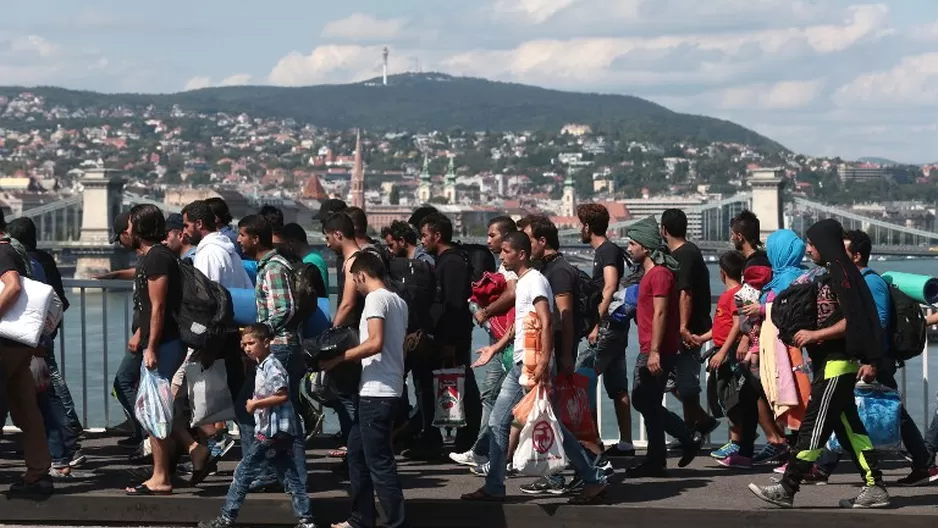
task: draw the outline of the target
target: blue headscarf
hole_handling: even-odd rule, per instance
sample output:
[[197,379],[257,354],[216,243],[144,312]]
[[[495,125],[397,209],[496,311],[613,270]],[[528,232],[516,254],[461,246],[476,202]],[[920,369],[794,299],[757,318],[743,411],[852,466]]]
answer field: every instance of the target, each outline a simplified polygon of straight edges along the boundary
[[770,292],[777,294],[784,290],[804,272],[802,261],[805,255],[805,243],[792,230],[782,229],[771,234],[766,241],[766,251],[768,259],[772,267],[772,279],[762,288],[761,302],[765,303]]

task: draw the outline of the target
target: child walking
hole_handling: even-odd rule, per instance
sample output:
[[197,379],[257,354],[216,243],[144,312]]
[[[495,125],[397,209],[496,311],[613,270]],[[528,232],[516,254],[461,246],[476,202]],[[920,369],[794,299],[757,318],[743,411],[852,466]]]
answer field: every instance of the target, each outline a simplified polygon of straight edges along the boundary
[[241,462],[236,469],[220,516],[212,521],[199,523],[199,528],[227,528],[233,526],[251,484],[260,472],[265,461],[273,467],[287,492],[291,497],[294,510],[299,520],[296,528],[315,528],[307,491],[301,482],[292,454],[293,439],[299,430],[295,413],[288,394],[289,383],[287,371],[280,361],[270,353],[271,332],[268,326],[261,324],[252,324],[242,330],[241,347],[250,358],[258,363],[253,397],[246,402],[246,410],[254,415],[256,440],[244,454]]

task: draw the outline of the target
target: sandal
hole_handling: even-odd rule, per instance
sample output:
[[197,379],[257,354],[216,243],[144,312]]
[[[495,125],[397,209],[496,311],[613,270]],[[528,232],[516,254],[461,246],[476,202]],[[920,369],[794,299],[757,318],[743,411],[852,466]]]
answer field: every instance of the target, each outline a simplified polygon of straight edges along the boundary
[[340,448],[328,452],[328,456],[332,458],[345,458],[347,455],[347,447],[340,447]]
[[347,521],[343,521],[339,523],[335,523],[331,524],[331,528],[353,528],[351,524]]
[[601,504],[604,500],[607,489],[607,485],[603,485],[594,492],[590,492],[587,488],[577,495],[571,498],[567,503],[571,505],[594,505]]
[[172,490],[154,490],[150,488],[144,483],[139,484],[125,489],[125,494],[129,496],[164,496],[172,494]]
[[473,492],[461,496],[461,500],[469,501],[492,502],[504,502],[506,497],[492,495],[485,491],[483,487]]
[[192,460],[193,471],[189,481],[189,486],[196,486],[206,479],[210,473],[217,469],[217,462],[212,459],[211,452],[206,448],[206,455],[201,465],[201,468],[196,469],[195,462],[196,457],[194,455],[197,448],[190,453],[190,457]]

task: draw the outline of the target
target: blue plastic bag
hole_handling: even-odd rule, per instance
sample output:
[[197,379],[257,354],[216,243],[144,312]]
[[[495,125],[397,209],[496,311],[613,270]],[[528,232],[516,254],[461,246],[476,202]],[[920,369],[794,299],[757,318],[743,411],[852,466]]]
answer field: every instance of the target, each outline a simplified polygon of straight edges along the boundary
[[[880,384],[861,384],[855,388],[855,398],[860,418],[876,451],[896,452],[901,448],[900,420],[902,403],[899,392]],[[827,444],[827,448],[838,453],[843,451],[836,435],[832,435]]]
[[170,381],[159,375],[157,371],[151,371],[141,364],[141,375],[135,403],[135,417],[147,433],[153,437],[161,440],[168,438],[172,430],[173,412],[173,399]]

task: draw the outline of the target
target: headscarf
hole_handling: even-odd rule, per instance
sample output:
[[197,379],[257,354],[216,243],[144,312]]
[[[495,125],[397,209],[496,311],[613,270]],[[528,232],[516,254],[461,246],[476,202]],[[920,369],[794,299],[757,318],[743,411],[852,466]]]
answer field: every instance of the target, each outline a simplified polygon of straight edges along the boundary
[[787,287],[805,271],[801,264],[805,254],[805,244],[792,230],[783,229],[774,232],[768,238],[766,244],[767,257],[772,267],[772,278],[762,289],[761,303],[765,303],[770,293],[777,295]]
[[837,296],[840,307],[848,324],[845,336],[847,357],[857,358],[868,364],[876,364],[884,354],[881,329],[875,303],[870,290],[856,265],[849,259],[844,246],[844,230],[840,223],[832,219],[825,219],[816,223],[807,230],[807,237],[817,250],[830,275],[830,287]]
[[678,262],[671,256],[670,252],[660,232],[659,226],[654,216],[650,216],[634,224],[627,229],[627,236],[636,243],[649,250],[649,258],[657,265],[665,266],[673,272],[678,270],[679,266]]

